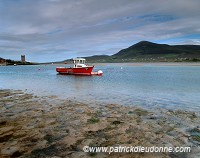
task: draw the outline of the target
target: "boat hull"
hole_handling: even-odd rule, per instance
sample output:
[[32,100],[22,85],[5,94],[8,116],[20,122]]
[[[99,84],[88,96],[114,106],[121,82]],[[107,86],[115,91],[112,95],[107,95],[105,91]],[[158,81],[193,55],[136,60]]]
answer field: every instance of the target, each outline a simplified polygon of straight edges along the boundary
[[88,76],[92,75],[92,71],[94,66],[88,66],[86,67],[82,67],[78,68],[80,67],[76,68],[72,68],[58,67],[57,66],[56,71],[61,74],[74,75],[83,75]]

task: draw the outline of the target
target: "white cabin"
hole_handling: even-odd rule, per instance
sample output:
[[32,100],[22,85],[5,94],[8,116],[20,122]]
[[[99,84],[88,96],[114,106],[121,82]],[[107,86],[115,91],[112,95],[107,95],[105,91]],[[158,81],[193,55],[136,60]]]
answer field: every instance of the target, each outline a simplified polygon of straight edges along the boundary
[[85,65],[85,61],[87,61],[83,58],[74,58],[73,60],[74,66],[74,68],[83,67],[87,67],[87,65]]

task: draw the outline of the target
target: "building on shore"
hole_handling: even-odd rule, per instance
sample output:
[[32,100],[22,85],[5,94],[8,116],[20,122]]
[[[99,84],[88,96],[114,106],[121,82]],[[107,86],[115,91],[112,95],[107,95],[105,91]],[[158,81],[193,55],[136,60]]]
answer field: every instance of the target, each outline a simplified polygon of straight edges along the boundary
[[25,55],[21,55],[21,61],[22,63],[26,63]]
[[7,65],[6,60],[0,57],[0,66],[4,66]]

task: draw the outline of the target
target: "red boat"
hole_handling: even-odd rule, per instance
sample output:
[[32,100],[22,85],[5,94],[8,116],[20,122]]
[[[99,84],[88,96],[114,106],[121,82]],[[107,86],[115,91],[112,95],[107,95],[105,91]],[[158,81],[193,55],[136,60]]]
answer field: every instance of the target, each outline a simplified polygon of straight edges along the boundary
[[[61,74],[76,75],[85,75],[89,76],[95,74],[93,73],[92,72],[92,71],[94,67],[95,66],[91,66],[85,65],[85,59],[83,58],[75,58],[74,60],[73,58],[74,66],[72,67],[67,68],[65,67],[58,67],[57,66],[56,71]],[[101,71],[97,71],[100,72],[96,75],[101,75],[104,73]]]

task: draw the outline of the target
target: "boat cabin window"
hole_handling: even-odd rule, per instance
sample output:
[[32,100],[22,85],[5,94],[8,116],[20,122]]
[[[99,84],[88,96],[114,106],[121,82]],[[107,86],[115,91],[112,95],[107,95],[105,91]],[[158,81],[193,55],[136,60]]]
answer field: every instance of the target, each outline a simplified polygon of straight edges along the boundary
[[76,67],[82,67],[82,65],[76,65]]
[[74,60],[74,64],[85,64],[85,60]]

